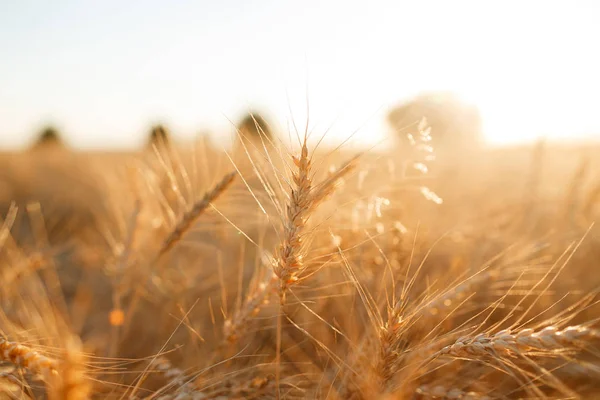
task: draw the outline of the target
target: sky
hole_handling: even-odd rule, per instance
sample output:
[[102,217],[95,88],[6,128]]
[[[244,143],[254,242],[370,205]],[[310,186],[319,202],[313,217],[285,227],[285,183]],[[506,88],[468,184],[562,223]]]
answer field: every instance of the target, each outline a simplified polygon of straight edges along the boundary
[[352,143],[367,145],[386,143],[385,114],[390,107],[424,90],[452,90],[481,109],[485,133],[490,143],[501,144],[536,140],[540,138],[600,138],[600,22],[600,2],[594,0],[414,1],[273,0],[171,1],[0,0],[0,148],[19,148],[28,145],[43,125],[56,125],[70,145],[80,148],[132,148],[144,142],[151,125],[164,122],[178,139],[187,140],[209,130],[217,140],[231,140],[234,123],[250,108],[264,112],[278,131],[289,132],[292,121],[303,127],[308,118],[310,129],[335,144],[351,136]]

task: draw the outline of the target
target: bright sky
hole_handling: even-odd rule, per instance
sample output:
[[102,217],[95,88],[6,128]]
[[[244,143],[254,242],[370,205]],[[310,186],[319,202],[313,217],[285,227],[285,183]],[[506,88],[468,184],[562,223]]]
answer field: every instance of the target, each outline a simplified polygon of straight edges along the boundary
[[249,1],[237,0],[205,1],[114,0],[88,1],[0,0],[0,147],[24,147],[41,127],[50,122],[62,130],[71,145],[89,149],[100,146],[123,148],[140,145],[153,122],[165,122],[180,139],[191,138],[206,129],[231,133],[231,122],[251,107],[266,110],[277,126],[286,131],[290,115],[302,126],[306,119],[306,97],[315,133],[331,128],[330,139],[338,142],[360,128],[353,141],[370,144],[384,138],[383,113],[389,106],[420,91],[433,89],[454,90],[481,107],[486,133],[493,144],[533,140],[542,135],[553,137],[583,137],[600,133],[600,1],[590,0],[417,1],[281,0]]

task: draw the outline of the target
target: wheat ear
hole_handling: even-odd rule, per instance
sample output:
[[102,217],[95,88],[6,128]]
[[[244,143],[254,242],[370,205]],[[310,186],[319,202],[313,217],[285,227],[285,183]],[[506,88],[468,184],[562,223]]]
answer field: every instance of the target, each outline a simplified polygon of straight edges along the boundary
[[388,310],[388,319],[379,330],[379,357],[376,369],[379,380],[379,384],[381,392],[386,392],[391,381],[396,371],[398,365],[400,353],[398,348],[404,325],[400,315],[402,309],[399,301],[394,308]]
[[45,356],[27,346],[12,342],[0,337],[0,360],[9,362],[18,367],[23,368],[34,374],[39,374],[45,376],[52,376],[58,374],[58,364],[56,360]]
[[308,156],[307,144],[305,138],[299,158],[292,157],[297,170],[292,174],[293,184],[290,190],[289,202],[286,207],[286,218],[284,222],[284,236],[277,253],[276,263],[273,271],[278,280],[278,291],[282,305],[285,301],[285,295],[288,288],[299,280],[301,274],[305,267],[303,261],[305,257],[302,247],[305,227],[308,220],[318,205],[332,194],[341,178],[354,169],[357,161],[361,154],[357,155],[348,161],[317,185],[313,187],[311,180],[309,176],[311,172],[311,162]]
[[233,182],[237,173],[233,172],[224,176],[221,181],[217,184],[208,192],[204,196],[201,200],[195,203],[191,209],[184,213],[179,222],[174,228],[164,241],[162,246],[157,256],[157,259],[166,253],[180,240],[183,235],[207,208],[214,201],[227,190],[227,189]]
[[293,157],[294,163],[297,169],[292,176],[293,180],[283,226],[284,234],[276,253],[272,276],[260,283],[255,291],[249,295],[241,308],[234,313],[233,317],[226,320],[224,326],[224,334],[227,341],[234,342],[238,339],[240,330],[246,323],[250,317],[257,314],[263,306],[269,302],[272,293],[278,293],[282,305],[285,301],[285,295],[288,288],[299,280],[304,267],[303,260],[305,256],[302,248],[304,231],[305,226],[310,216],[317,206],[329,196],[335,189],[336,184],[348,173],[353,170],[360,155],[354,157],[343,165],[314,187],[309,176],[310,172],[311,162],[308,156],[308,150],[305,139],[301,150],[300,157]]
[[241,308],[234,313],[233,317],[226,320],[223,327],[223,331],[225,338],[228,342],[233,343],[238,340],[241,329],[251,317],[257,315],[263,305],[268,303],[270,295],[275,291],[275,284],[277,277],[274,275],[269,281],[260,283],[257,289],[250,294]]
[[560,330],[554,326],[549,326],[536,333],[533,329],[524,329],[516,333],[506,330],[501,331],[493,335],[480,334],[473,338],[460,338],[454,344],[447,346],[440,350],[439,355],[451,355],[457,357],[481,357],[499,355],[510,356],[523,355],[533,351],[558,351],[570,348],[582,347],[587,340],[600,338],[600,333],[596,330],[583,326],[572,326]]
[[303,231],[311,212],[313,211],[313,199],[311,195],[312,182],[309,176],[311,167],[311,162],[308,156],[308,151],[305,138],[301,151],[300,158],[292,157],[297,170],[292,175],[293,183],[290,194],[289,202],[286,207],[286,213],[284,223],[284,234],[277,253],[276,264],[273,269],[274,273],[278,277],[279,286],[278,290],[281,301],[281,303],[285,303],[285,295],[288,287],[298,280],[298,275],[303,266],[301,254],[302,248]]

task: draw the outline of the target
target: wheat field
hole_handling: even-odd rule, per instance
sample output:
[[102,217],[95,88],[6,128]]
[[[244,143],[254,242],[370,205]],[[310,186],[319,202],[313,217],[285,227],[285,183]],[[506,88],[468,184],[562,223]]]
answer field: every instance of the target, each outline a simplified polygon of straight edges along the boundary
[[598,305],[600,237],[594,222],[600,214],[600,168],[594,147],[543,144],[504,149],[481,149],[450,158],[428,144],[430,130],[422,124],[412,132],[410,148],[355,153],[343,146],[328,148],[300,132],[290,147],[264,139],[224,152],[203,139],[190,144],[159,145],[129,154],[83,153],[57,147],[0,155],[0,273],[2,277],[0,327],[0,397],[10,399],[295,399],[565,399],[600,397],[600,309]]

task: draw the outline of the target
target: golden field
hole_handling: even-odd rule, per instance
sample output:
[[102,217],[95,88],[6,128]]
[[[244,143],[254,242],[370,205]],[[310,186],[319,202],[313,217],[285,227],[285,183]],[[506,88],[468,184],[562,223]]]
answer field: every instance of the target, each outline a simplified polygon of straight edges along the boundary
[[594,222],[600,214],[600,169],[597,146],[544,144],[501,149],[482,149],[456,154],[449,149],[428,149],[425,132],[415,132],[416,143],[408,149],[356,154],[343,147],[326,148],[313,139],[306,146],[302,133],[292,147],[266,143],[250,143],[227,154],[201,140],[191,145],[160,146],[129,154],[79,153],[61,147],[0,154],[0,271],[2,278],[0,356],[3,362],[0,384],[2,398],[97,399],[433,399],[594,398],[600,395],[600,343],[598,293],[600,286],[600,232]]

